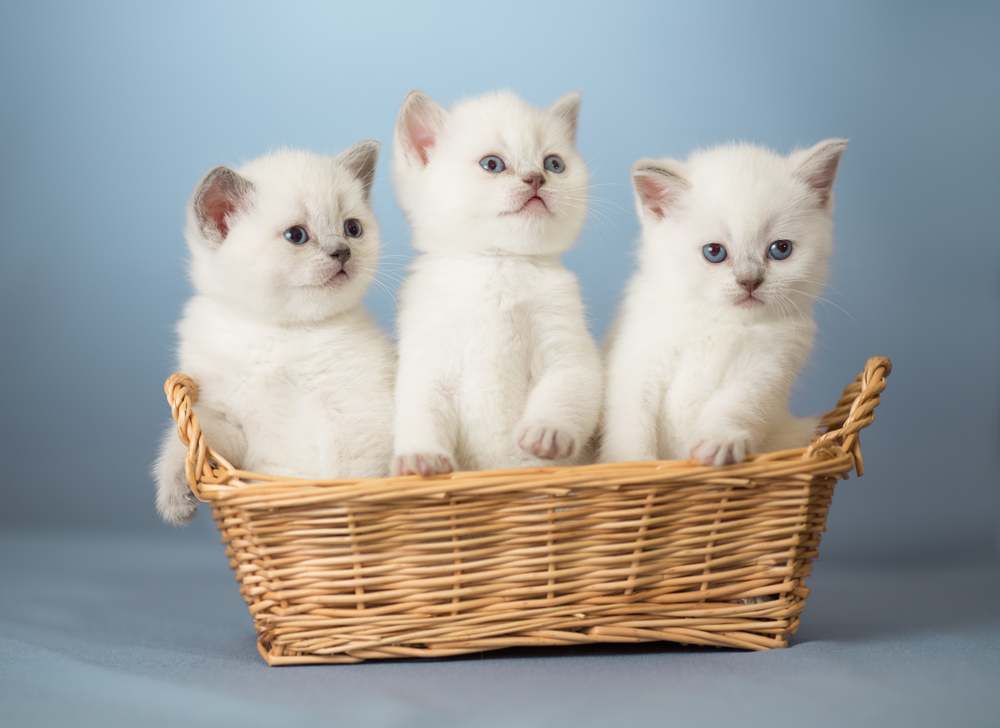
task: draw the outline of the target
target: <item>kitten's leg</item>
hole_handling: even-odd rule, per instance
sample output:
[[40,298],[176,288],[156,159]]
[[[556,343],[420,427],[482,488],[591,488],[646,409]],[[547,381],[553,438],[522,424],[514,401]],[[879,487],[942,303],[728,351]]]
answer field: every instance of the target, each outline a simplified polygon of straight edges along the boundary
[[532,332],[533,356],[532,373],[535,384],[531,391],[522,417],[514,432],[514,443],[523,451],[541,459],[563,460],[578,456],[596,428],[601,408],[603,387],[600,357],[584,323],[581,306],[578,302],[561,310],[554,305],[539,314]]
[[620,462],[653,460],[658,458],[658,440],[657,425],[662,404],[662,390],[659,378],[655,376],[656,366],[652,353],[643,351],[627,339],[621,338],[615,343],[609,356],[604,427],[601,455],[601,462]]
[[776,416],[781,417],[786,409],[792,380],[799,368],[789,366],[781,351],[773,349],[744,355],[729,368],[724,383],[705,404],[691,437],[690,457],[707,465],[718,466],[742,462],[749,453],[759,451]]
[[[179,438],[176,427],[172,425],[164,432],[159,455],[153,469],[153,473],[156,484],[156,507],[163,520],[172,525],[183,525],[193,518],[198,503],[191,492],[185,476],[185,462],[187,447]],[[196,406],[195,410],[203,433],[210,447],[232,463],[239,464],[245,456],[246,444],[242,430],[219,413],[210,409]]]
[[732,382],[720,389],[709,399],[698,418],[693,435],[690,457],[706,465],[720,466],[742,462],[749,453],[759,449],[763,432],[766,428],[765,415],[755,404],[761,397],[761,391],[751,391],[754,385],[745,381],[741,387]]
[[391,470],[393,475],[414,475],[429,476],[456,470],[455,452],[458,428],[457,417],[450,391],[443,384],[443,378],[439,376],[427,361],[404,361],[401,357],[396,393],[394,452]]
[[197,501],[189,488],[185,475],[185,459],[188,448],[180,440],[175,426],[170,425],[162,437],[159,454],[153,468],[153,474],[156,485],[156,497],[155,501],[157,510],[164,521],[175,526],[183,525],[193,518],[197,505]]

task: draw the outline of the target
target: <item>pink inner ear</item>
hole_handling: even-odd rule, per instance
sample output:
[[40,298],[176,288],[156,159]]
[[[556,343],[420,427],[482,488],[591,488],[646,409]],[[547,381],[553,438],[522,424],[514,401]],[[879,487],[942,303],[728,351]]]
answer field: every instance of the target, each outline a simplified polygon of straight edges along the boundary
[[435,144],[435,138],[433,133],[429,127],[422,123],[420,119],[411,117],[407,122],[407,136],[410,146],[417,154],[422,164],[426,165],[429,158],[429,149]]
[[224,239],[229,233],[228,218],[236,209],[236,202],[219,186],[214,185],[204,192],[201,202],[202,212]]
[[659,219],[665,217],[668,198],[668,191],[667,186],[653,176],[646,174],[635,176],[636,189],[644,206]]
[[818,194],[822,204],[826,204],[830,199],[833,185],[839,161],[839,157],[835,156],[830,158],[821,160],[807,173],[806,178],[807,182]]

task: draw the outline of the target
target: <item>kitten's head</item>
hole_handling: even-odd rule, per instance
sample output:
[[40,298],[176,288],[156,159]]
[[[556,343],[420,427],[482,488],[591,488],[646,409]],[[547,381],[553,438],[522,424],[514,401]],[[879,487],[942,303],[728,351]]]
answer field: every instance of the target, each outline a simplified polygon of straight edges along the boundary
[[525,255],[552,255],[571,247],[585,219],[588,173],[574,143],[580,99],[577,94],[568,94],[546,109],[534,108],[510,92],[493,93],[459,103],[448,111],[420,92],[411,92],[403,103],[395,130],[395,175],[399,199],[415,231],[414,242],[421,250],[454,253],[504,252]]
[[750,317],[807,314],[825,284],[828,260],[832,249],[832,187],[846,140],[830,139],[785,157],[760,147],[742,144],[722,146],[693,154],[686,162],[670,160],[641,160],[634,165],[632,175],[643,232],[641,268],[666,281],[671,289],[688,300],[735,311]]
[[319,321],[356,306],[360,301],[373,276],[378,262],[379,230],[368,200],[378,153],[378,143],[365,140],[333,159],[301,151],[280,151],[254,160],[236,170],[218,166],[207,174],[196,189],[189,206],[186,237],[191,251],[191,276],[197,291],[235,305],[254,316],[285,323]]

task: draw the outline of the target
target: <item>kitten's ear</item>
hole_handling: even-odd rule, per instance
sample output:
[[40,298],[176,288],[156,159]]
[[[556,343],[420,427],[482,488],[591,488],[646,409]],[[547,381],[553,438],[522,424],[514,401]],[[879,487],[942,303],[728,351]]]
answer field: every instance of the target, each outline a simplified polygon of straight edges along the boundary
[[655,219],[663,219],[681,196],[689,187],[689,182],[685,179],[682,163],[669,159],[661,160],[643,159],[635,163],[632,169],[632,177],[641,214],[650,216]]
[[396,122],[396,143],[404,150],[407,157],[425,167],[428,162],[430,150],[436,143],[447,117],[447,112],[427,95],[419,91],[411,91],[404,100]]
[[213,169],[205,176],[197,188],[192,203],[193,211],[201,231],[208,240],[220,243],[227,237],[232,216],[238,211],[245,209],[253,189],[252,183],[234,171],[226,167],[221,166]]
[[571,138],[575,144],[576,139],[577,123],[581,102],[581,95],[576,92],[572,92],[563,96],[559,99],[550,107],[550,111],[557,116],[565,120],[569,127]]
[[362,183],[364,198],[368,200],[374,180],[380,145],[378,141],[372,140],[366,140],[356,144],[338,156],[337,161],[344,165]]
[[810,148],[793,152],[790,158],[795,168],[795,174],[804,181],[816,192],[820,199],[821,205],[825,206],[829,203],[840,159],[848,144],[846,139],[832,138],[820,142]]

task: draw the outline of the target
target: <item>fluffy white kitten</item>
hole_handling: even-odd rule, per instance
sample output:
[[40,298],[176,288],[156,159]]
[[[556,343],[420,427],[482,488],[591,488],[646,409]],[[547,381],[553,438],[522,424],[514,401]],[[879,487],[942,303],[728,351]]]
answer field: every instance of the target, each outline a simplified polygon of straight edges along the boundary
[[399,319],[400,366],[397,381],[394,473],[427,475],[459,469],[489,469],[578,461],[595,428],[601,404],[600,356],[587,330],[578,283],[558,257],[573,244],[584,223],[588,174],[574,143],[580,97],[572,94],[541,110],[508,93],[494,93],[462,102],[449,111],[417,91],[405,99],[397,121],[395,137],[395,175],[399,199],[412,225],[414,246],[420,252],[401,291]]
[[642,232],[638,270],[629,284],[608,350],[607,397],[602,450],[603,461],[693,458],[714,466],[741,461],[748,453],[804,446],[815,432],[816,420],[793,417],[789,411],[790,388],[808,357],[814,338],[813,304],[823,288],[832,246],[831,192],[845,140],[831,139],[785,157],[749,144],[725,146],[694,154],[688,161],[641,160],[632,167]]
[[[238,467],[271,474],[322,478],[382,476],[387,473],[391,452],[392,388],[395,361],[389,341],[360,304],[377,266],[380,234],[368,200],[378,153],[377,142],[362,142],[334,159],[297,151],[284,151],[259,158],[234,171],[221,166],[211,171],[198,186],[189,206],[186,236],[190,251],[191,277],[195,291],[179,324],[179,368],[196,379],[201,393],[195,409],[210,446]],[[166,432],[155,471],[158,510],[165,520],[178,525],[193,516],[195,504],[184,478],[184,449],[173,426]]]

